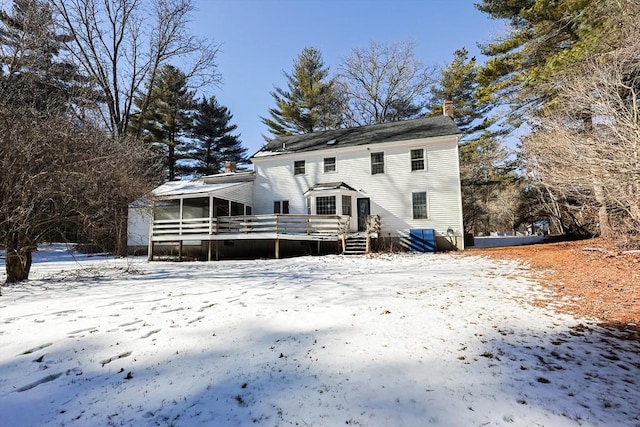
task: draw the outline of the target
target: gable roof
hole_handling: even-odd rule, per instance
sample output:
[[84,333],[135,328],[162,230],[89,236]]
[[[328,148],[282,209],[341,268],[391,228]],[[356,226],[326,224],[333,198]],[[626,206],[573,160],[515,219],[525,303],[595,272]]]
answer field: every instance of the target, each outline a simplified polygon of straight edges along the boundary
[[253,158],[292,153],[379,143],[461,134],[460,130],[449,116],[441,116],[431,117],[350,128],[322,131],[306,134],[281,137],[272,140],[251,157]]

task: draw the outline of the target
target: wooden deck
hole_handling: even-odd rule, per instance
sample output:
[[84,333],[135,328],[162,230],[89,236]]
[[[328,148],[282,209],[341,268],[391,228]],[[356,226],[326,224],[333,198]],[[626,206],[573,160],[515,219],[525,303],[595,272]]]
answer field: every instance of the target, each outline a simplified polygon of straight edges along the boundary
[[162,220],[154,220],[151,227],[149,250],[149,259],[153,259],[153,248],[155,243],[161,244],[174,242],[178,244],[181,249],[184,242],[213,242],[225,240],[275,240],[275,256],[279,256],[279,240],[332,241],[338,241],[349,233],[349,218],[333,215],[283,215],[275,214],[271,215],[239,216],[210,218],[193,218]]
[[340,216],[306,215],[268,215],[182,219],[170,220],[154,220],[152,226],[151,241],[160,242],[192,240],[223,240],[244,238],[249,239],[271,239],[275,238],[315,240],[325,240],[329,238],[336,238],[348,231],[349,223],[348,219]]

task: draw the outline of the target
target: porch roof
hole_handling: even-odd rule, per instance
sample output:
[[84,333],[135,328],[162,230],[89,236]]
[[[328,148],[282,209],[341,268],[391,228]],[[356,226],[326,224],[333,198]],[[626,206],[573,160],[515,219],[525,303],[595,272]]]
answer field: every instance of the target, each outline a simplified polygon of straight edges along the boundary
[[202,179],[199,179],[191,181],[174,181],[163,184],[152,191],[152,193],[155,197],[164,198],[169,198],[183,196],[207,196],[215,194],[217,191],[246,183],[244,182],[232,182],[209,184]]
[[304,193],[305,195],[312,192],[317,191],[335,190],[342,189],[353,191],[357,191],[352,187],[343,182],[331,182],[329,183],[318,183],[314,185],[314,186],[310,188]]

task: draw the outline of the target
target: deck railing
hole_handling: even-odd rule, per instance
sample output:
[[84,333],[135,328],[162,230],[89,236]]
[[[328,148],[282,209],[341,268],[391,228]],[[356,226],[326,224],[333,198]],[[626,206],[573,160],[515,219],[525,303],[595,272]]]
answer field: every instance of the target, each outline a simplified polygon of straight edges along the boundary
[[182,219],[154,220],[152,227],[152,240],[168,240],[174,238],[185,241],[191,237],[195,240],[200,240],[204,236],[231,234],[270,233],[281,234],[338,235],[343,234],[348,227],[349,218],[333,215],[275,215],[235,216],[211,218],[194,218]]

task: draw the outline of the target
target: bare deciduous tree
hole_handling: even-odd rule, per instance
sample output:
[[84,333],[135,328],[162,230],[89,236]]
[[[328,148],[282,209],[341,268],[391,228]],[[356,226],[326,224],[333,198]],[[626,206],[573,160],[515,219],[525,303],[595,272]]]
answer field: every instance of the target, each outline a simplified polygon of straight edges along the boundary
[[427,68],[415,57],[412,43],[407,42],[388,45],[372,42],[368,48],[356,48],[344,59],[340,69],[339,78],[341,82],[342,92],[348,99],[347,126],[382,123],[414,117],[422,111],[428,86],[434,81],[433,77],[435,70]]
[[[191,35],[188,30],[188,21],[194,9],[194,0],[50,0],[59,14],[61,27],[70,35],[67,46],[82,73],[86,74],[97,86],[103,108],[100,115],[113,140],[121,139],[131,132],[130,121],[134,108],[134,99],[138,97],[144,100],[136,108],[138,113],[144,114],[152,103],[150,91],[154,86],[161,66],[172,61],[179,61],[192,89],[219,81],[220,77],[216,70],[215,60],[220,48],[215,44]],[[115,240],[115,252],[120,255],[127,255],[126,239],[127,205],[123,204],[114,214],[117,219],[116,228],[120,231]],[[133,131],[136,137],[140,137],[142,130],[139,125]]]
[[627,233],[640,228],[640,41],[639,32],[629,45],[584,62],[580,68],[558,77],[555,81],[560,90],[561,107],[540,120],[540,130],[530,137],[523,140],[523,149],[530,176],[543,187],[552,193],[573,219],[577,219],[587,228],[591,222],[598,228],[594,232],[606,237],[615,232]]
[[125,138],[113,139],[90,118],[90,108],[95,92],[86,86],[76,67],[64,60],[58,41],[64,36],[54,32],[53,15],[48,2],[40,0],[20,0],[15,2],[12,15],[0,12],[0,136],[0,242],[5,248],[7,283],[28,279],[31,265],[31,254],[44,239],[62,236],[69,229],[91,230],[105,226],[114,216],[112,211],[153,187],[154,165],[149,163],[150,155],[144,146],[129,143]]
[[[187,65],[183,69],[189,82],[195,86],[219,82],[220,77],[216,70],[215,59],[219,51],[218,45],[188,34],[188,19],[194,9],[193,0],[51,0],[60,14],[62,27],[71,37],[68,43],[69,49],[81,67],[81,71],[93,79],[101,91],[106,110],[103,115],[104,122],[114,138],[122,137],[127,131],[135,97],[148,92],[154,83],[160,67],[169,61],[178,59]],[[143,112],[148,107],[148,103],[140,106]]]

